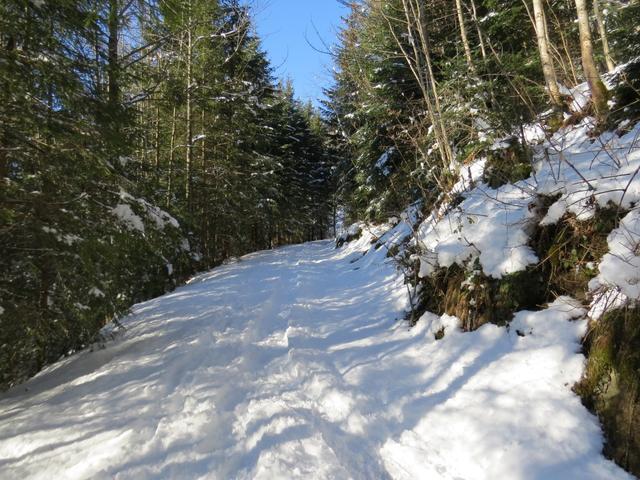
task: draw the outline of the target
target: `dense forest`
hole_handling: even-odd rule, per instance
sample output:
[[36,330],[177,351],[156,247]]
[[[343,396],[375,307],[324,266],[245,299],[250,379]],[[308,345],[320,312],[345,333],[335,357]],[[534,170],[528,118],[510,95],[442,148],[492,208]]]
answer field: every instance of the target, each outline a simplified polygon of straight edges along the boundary
[[218,264],[228,257],[283,244],[326,237],[333,220],[330,176],[333,159],[325,145],[325,126],[314,109],[295,100],[290,83],[276,81],[250,21],[248,7],[235,0],[101,1],[7,1],[0,2],[0,92],[0,176],[3,180],[0,192],[0,285],[2,313],[0,320],[0,384],[6,384],[34,373],[46,364],[91,342],[100,328],[125,311],[132,303],[159,295],[192,273]]
[[[386,256],[402,270],[411,300],[406,319],[414,326],[426,312],[456,315],[463,331],[474,331],[488,323],[504,326],[519,310],[539,310],[568,295],[592,312],[597,292],[624,292],[624,299],[608,304],[591,323],[581,348],[588,358],[585,377],[573,389],[601,420],[607,439],[605,453],[628,471],[640,476],[640,319],[634,282],[607,284],[602,266],[607,255],[617,256],[612,241],[623,226],[634,238],[640,174],[631,155],[638,147],[633,131],[640,119],[640,0],[338,0],[347,11],[330,55],[334,63],[333,80],[318,108],[298,100],[289,79],[276,79],[253,22],[251,1],[227,0],[0,0],[0,389],[20,383],[57,360],[105,339],[104,325],[117,324],[135,303],[170,292],[198,271],[209,270],[245,253],[338,236],[338,247],[361,236],[372,225],[388,224],[397,229],[401,241],[386,245],[383,234],[370,237],[371,248],[389,247]],[[469,201],[479,184],[518,221],[508,224],[504,249],[488,261],[491,244],[503,242],[497,226],[482,219],[498,215],[489,206]],[[579,134],[600,150],[591,157],[568,147]],[[616,163],[607,174],[590,170],[603,151]],[[637,243],[621,269],[638,272]],[[546,172],[553,180],[551,188],[535,177]],[[618,150],[609,147],[617,138],[626,138]],[[518,253],[520,263],[507,265]]]
[[[572,107],[569,91],[586,80],[593,82],[601,97],[591,105],[604,125],[617,119],[626,105],[619,105],[614,112],[607,111],[607,94],[600,85],[600,75],[640,55],[640,32],[636,26],[640,13],[640,5],[634,1],[529,1],[471,0],[465,1],[372,0],[360,2],[347,2],[351,11],[340,34],[340,45],[336,55],[335,85],[328,89],[325,116],[333,134],[332,139],[344,160],[339,166],[338,195],[351,220],[373,219],[380,220],[396,214],[413,201],[424,198],[431,205],[457,180],[457,167],[484,155],[495,140],[510,136],[524,149],[521,128],[549,109],[553,110],[548,122],[558,128],[565,120],[564,115],[586,115],[590,112]],[[576,6],[581,7],[586,15],[586,32],[579,21]]]

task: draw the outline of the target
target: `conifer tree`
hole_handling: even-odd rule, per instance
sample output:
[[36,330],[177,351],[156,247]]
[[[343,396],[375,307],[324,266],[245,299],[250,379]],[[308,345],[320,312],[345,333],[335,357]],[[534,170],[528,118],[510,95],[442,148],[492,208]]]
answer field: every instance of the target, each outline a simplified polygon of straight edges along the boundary
[[162,0],[146,2],[114,0],[33,2],[9,0],[0,4],[0,234],[0,387],[30,376],[44,365],[95,340],[101,327],[125,312],[131,304],[171,289],[194,269],[215,265],[228,257],[283,243],[319,238],[325,235],[332,211],[324,196],[329,180],[319,131],[309,127],[316,114],[303,111],[291,93],[279,92],[251,24],[246,6],[235,0]]

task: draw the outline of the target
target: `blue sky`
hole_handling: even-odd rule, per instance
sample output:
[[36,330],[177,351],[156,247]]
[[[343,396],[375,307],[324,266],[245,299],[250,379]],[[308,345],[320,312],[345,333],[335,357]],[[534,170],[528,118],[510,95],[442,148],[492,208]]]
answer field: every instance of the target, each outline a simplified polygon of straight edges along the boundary
[[253,11],[258,32],[262,40],[263,47],[267,52],[277,78],[289,77],[293,80],[296,96],[303,101],[318,99],[322,94],[322,88],[331,84],[331,57],[314,50],[310,43],[319,49],[324,50],[323,41],[329,44],[335,43],[337,31],[341,23],[341,16],[346,15],[346,9],[336,0],[253,0]]

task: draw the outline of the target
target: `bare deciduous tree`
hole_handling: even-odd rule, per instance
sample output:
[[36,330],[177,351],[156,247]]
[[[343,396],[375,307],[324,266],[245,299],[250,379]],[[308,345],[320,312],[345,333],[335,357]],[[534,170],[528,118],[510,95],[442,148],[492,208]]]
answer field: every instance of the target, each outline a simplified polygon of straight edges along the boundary
[[593,0],[593,8],[596,19],[599,32],[603,49],[603,52],[608,71],[614,70],[615,66],[611,53],[610,49],[604,21],[601,9],[599,4],[599,0]]
[[[377,9],[388,25],[389,30],[402,54],[405,61],[419,86],[425,105],[426,110],[433,129],[443,166],[448,167],[454,159],[446,127],[444,123],[437,85],[434,75],[431,54],[431,48],[424,10],[423,0],[401,0],[403,20],[391,16],[385,12],[383,2],[372,1],[370,6]],[[407,47],[402,37],[396,33],[395,28],[398,23],[402,24],[409,42],[410,47]]]
[[473,62],[471,51],[466,29],[462,7],[461,0],[456,0],[456,9],[458,20],[461,38],[468,66],[471,72],[475,73],[475,68]]
[[558,86],[556,73],[550,53],[546,20],[545,15],[544,8],[542,0],[533,0],[533,4],[536,34],[543,72],[551,103],[556,106],[560,106],[562,102]]
[[607,91],[601,79],[595,64],[593,53],[593,49],[586,0],[575,0],[579,29],[583,70],[591,92],[592,101],[596,116],[601,117],[607,112]]

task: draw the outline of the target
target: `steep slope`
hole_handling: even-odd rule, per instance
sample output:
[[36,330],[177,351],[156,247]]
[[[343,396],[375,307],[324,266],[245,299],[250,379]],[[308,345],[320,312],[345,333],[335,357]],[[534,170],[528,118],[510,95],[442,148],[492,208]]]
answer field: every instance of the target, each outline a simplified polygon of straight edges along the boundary
[[402,319],[409,304],[402,276],[387,258],[387,248],[406,236],[410,228],[403,221],[395,227],[383,226],[336,250],[330,242],[319,242],[253,254],[199,276],[175,292],[136,306],[123,322],[127,330],[103,347],[68,358],[4,395],[0,401],[0,478],[299,478],[598,479],[629,478],[627,474],[601,456],[602,440],[598,423],[569,389],[582,375],[584,359],[577,351],[586,327],[585,312],[569,298],[558,299],[547,311],[519,313],[509,330],[489,324],[470,334],[459,331],[456,318],[427,314],[411,331]]

